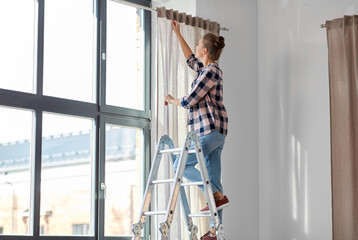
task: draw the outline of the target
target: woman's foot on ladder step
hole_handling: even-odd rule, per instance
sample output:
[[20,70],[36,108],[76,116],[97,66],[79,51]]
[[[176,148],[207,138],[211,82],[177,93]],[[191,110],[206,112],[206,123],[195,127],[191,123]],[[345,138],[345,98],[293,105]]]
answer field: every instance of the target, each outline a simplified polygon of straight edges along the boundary
[[[215,199],[215,202],[217,210],[219,210],[229,206],[230,204],[230,203],[227,197],[224,195],[222,199]],[[199,211],[202,213],[206,213],[209,212],[209,206],[207,206]]]

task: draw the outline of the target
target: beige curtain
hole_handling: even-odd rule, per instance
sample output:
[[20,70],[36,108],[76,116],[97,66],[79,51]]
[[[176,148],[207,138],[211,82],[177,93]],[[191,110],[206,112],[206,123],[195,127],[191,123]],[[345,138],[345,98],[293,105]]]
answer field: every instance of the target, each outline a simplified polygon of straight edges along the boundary
[[[176,36],[172,30],[171,21],[175,20],[179,22],[182,35],[187,42],[189,46],[194,51],[196,45],[204,34],[208,32],[219,34],[220,24],[207,20],[171,10],[168,10],[163,7],[157,9],[157,71],[156,94],[156,104],[153,119],[155,126],[155,132],[152,132],[152,146],[156,145],[159,138],[165,134],[169,135],[172,139],[176,147],[182,147],[185,136],[188,132],[187,123],[187,110],[172,105],[164,106],[164,99],[167,94],[172,94],[176,99],[189,93],[191,84],[197,73],[188,67]],[[170,238],[174,240],[178,239],[183,240],[189,239],[189,234],[186,228],[179,201],[178,202],[173,223],[170,229]],[[196,187],[188,187],[186,190],[191,212],[197,212],[206,205],[205,197],[201,191]],[[167,205],[169,198],[170,186],[166,184],[156,186],[155,196],[156,208],[164,211],[163,207]],[[161,163],[160,170],[158,174],[158,178],[172,178],[174,173],[170,159],[163,159]],[[194,223],[199,229],[199,236],[203,235],[209,228],[209,218],[197,218],[193,219]],[[158,229],[160,223],[164,221],[163,217],[159,216],[154,218],[152,226],[153,239],[160,239],[160,235]]]
[[326,22],[329,58],[330,97],[331,107],[331,152],[332,174],[332,199],[333,221],[333,240],[358,240],[358,97],[357,93],[358,89],[358,16],[343,16],[345,17]]

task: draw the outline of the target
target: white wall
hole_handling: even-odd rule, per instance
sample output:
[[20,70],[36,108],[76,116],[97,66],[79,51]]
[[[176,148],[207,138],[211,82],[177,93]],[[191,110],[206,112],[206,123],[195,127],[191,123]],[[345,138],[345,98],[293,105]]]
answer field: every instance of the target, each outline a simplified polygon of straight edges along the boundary
[[297,239],[328,240],[332,238],[330,159],[330,131],[328,70],[326,30],[320,28],[320,24],[325,23],[325,20],[341,17],[345,14],[352,14],[358,7],[357,1],[347,0],[318,0],[314,1],[302,0],[293,1],[287,0],[258,0],[258,17],[259,85],[259,187],[260,239],[264,240]]
[[328,240],[332,238],[330,167],[330,140],[328,68],[326,36],[326,31],[319,26],[327,20],[358,13],[358,0],[223,0],[219,2],[214,0],[196,0],[196,6],[180,4],[178,0],[171,0],[173,8],[216,21],[231,30],[221,32],[227,41],[220,63],[224,73],[224,102],[229,112],[229,132],[223,154],[223,181],[224,189],[233,205],[224,210],[224,219],[226,239],[259,240]]
[[222,31],[221,35],[225,38],[226,44],[219,64],[224,74],[224,103],[227,108],[229,119],[229,130],[222,157],[222,169],[224,193],[228,195],[232,205],[223,211],[223,221],[226,239],[258,240],[258,123],[258,103],[257,86],[258,76],[257,43],[258,39],[257,28],[257,0],[197,0],[197,16],[217,21],[223,26],[229,28],[229,31]]

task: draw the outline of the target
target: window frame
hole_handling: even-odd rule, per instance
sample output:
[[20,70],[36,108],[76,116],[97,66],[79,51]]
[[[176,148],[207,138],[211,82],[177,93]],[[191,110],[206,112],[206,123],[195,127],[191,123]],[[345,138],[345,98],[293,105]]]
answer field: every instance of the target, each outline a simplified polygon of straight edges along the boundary
[[[100,159],[101,159],[99,169],[99,182],[98,186],[100,187],[101,183],[105,183],[105,154],[106,124],[110,124],[135,128],[142,129],[144,137],[143,142],[148,142],[143,147],[143,155],[142,164],[144,176],[142,176],[142,189],[144,193],[146,181],[149,174],[150,165],[150,161],[145,161],[145,159],[150,159],[150,121],[144,122],[141,120],[127,117],[101,116],[100,123],[101,124],[100,129],[101,133],[99,142],[101,146]],[[104,211],[105,201],[105,192],[99,190],[99,210],[98,208],[99,219],[98,223],[100,224],[98,228],[100,233],[98,233],[99,239],[108,239],[115,240],[120,239],[131,240],[133,236],[124,236],[120,237],[114,236],[105,236],[105,231],[104,227],[105,221]],[[149,231],[149,221],[147,221],[144,228],[144,233],[145,239],[148,239]]]
[[[100,27],[101,31],[100,52],[100,69],[101,79],[105,79],[101,83],[99,97],[98,101],[100,106],[100,111],[107,113],[114,113],[129,116],[145,118],[150,118],[150,98],[151,100],[150,92],[151,64],[151,13],[148,11],[143,11],[143,19],[144,41],[144,69],[143,67],[144,75],[144,94],[143,98],[144,102],[144,110],[138,110],[121,107],[117,106],[107,105],[106,102],[106,46],[107,39],[106,37],[107,29],[106,31],[107,21],[106,15],[107,9],[106,0],[102,1],[100,9],[101,13],[101,23]],[[148,7],[150,6],[150,1],[142,0],[127,0],[127,2],[133,3],[141,5]]]
[[[45,0],[34,0],[35,8],[35,39],[34,56],[35,60],[34,73],[35,71],[34,84],[37,87],[35,93],[30,93],[0,88],[0,105],[6,107],[10,107],[30,110],[34,110],[34,115],[33,158],[31,165],[31,213],[29,217],[29,223],[30,227],[28,235],[1,235],[1,240],[80,240],[93,240],[102,239],[103,235],[100,235],[100,226],[104,221],[100,214],[103,191],[100,190],[100,183],[104,176],[101,172],[103,167],[103,155],[105,151],[103,141],[105,130],[105,123],[119,123],[123,126],[129,126],[143,129],[144,136],[143,163],[143,190],[150,167],[150,161],[144,161],[144,159],[150,159],[150,137],[151,109],[150,103],[151,71],[151,11],[143,11],[144,47],[144,110],[138,110],[112,106],[105,104],[105,81],[106,76],[105,67],[105,59],[102,59],[102,53],[105,53],[106,47],[106,0],[94,0],[97,8],[97,31],[96,36],[97,40],[96,53],[96,92],[97,94],[95,103],[85,102],[43,95],[44,36],[44,9]],[[95,129],[95,145],[94,156],[95,160],[94,165],[95,170],[92,181],[94,209],[93,216],[93,236],[84,236],[40,235],[40,205],[41,173],[42,151],[42,118],[44,112],[63,114],[75,117],[85,117],[94,119]],[[151,7],[151,0],[125,0],[128,2],[138,4],[147,7]],[[145,237],[147,240],[149,233],[149,224],[145,225]],[[132,239],[127,237],[105,237],[105,239]]]

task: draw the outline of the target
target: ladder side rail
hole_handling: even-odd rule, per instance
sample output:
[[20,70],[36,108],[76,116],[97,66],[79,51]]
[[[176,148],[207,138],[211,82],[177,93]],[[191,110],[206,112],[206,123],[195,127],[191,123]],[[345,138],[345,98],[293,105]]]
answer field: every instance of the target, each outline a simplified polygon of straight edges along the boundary
[[[192,218],[188,216],[191,214],[187,198],[185,189],[183,185],[182,186],[183,181],[181,179],[180,196],[180,200],[182,207],[183,213],[185,217],[184,219],[185,221],[186,226],[189,232],[191,231],[193,224]],[[177,149],[181,149],[181,150],[179,154],[183,151],[182,150],[181,148],[174,148],[174,146],[173,146],[172,150]],[[188,154],[189,154],[193,152],[189,147]],[[184,147],[186,142],[186,137],[184,141]],[[174,182],[176,181],[176,178],[173,178]],[[173,164],[171,164],[171,165],[173,169]],[[179,157],[180,159],[180,154]],[[175,154],[174,152],[173,154]]]
[[191,217],[189,217],[189,214],[191,214],[189,206],[188,201],[186,194],[186,192],[183,186],[181,186],[180,195],[180,199],[182,207],[183,215],[185,216],[184,221],[185,219],[186,228],[187,226],[188,231],[191,231],[191,227],[193,226],[193,222]]
[[164,141],[164,136],[162,136],[158,141],[152,164],[151,165],[151,169],[147,180],[146,187],[143,197],[139,214],[138,219],[136,223],[132,224],[132,229],[133,235],[132,240],[140,240],[141,238],[141,230],[143,229],[146,218],[146,214],[144,213],[149,210],[149,206],[151,201],[152,192],[154,187],[151,183],[152,179],[155,179],[157,176],[158,169],[160,164],[161,156],[160,150],[164,149],[165,146]]
[[151,184],[153,180],[157,179],[158,170],[161,162],[162,154],[158,152],[164,149],[166,144],[170,147],[174,147],[171,139],[166,135],[164,135],[159,139],[155,153],[154,158],[146,186],[146,188],[143,199],[139,216],[138,221],[142,225],[145,223],[146,215],[143,213],[149,211],[149,208],[154,187],[154,186],[155,185]]
[[[183,182],[181,178],[180,196],[180,200],[182,207],[183,213],[185,217],[184,219],[187,228],[189,232],[190,231],[193,224],[192,220],[189,216],[189,214],[191,214],[187,198],[185,189],[183,185],[182,184]],[[189,154],[194,151],[188,149],[188,154]],[[179,154],[182,153],[183,149],[181,148],[175,148],[177,149],[181,149],[181,150]],[[186,139],[185,137],[184,144],[184,148],[186,144]],[[176,178],[174,178],[174,183],[176,180]],[[172,163],[172,168],[174,169],[173,165]],[[182,155],[179,155],[179,159],[181,156]],[[183,174],[182,177],[183,179]],[[173,154],[175,154],[174,152]]]
[[209,206],[210,214],[213,220],[216,229],[218,229],[220,224],[220,221],[216,207],[211,185],[209,177],[207,170],[206,162],[204,156],[201,144],[199,138],[194,131],[192,131],[188,134],[190,134],[192,139],[193,139],[196,152],[197,159],[199,164],[201,176],[204,184],[203,183],[206,199],[207,201]]
[[[197,240],[197,234],[198,230],[197,226],[195,226],[193,222],[192,217],[190,217],[191,213],[185,189],[183,185],[183,179],[184,171],[182,176],[181,174],[182,180],[181,178],[180,197],[181,207],[183,212],[185,224],[189,233],[189,239],[192,240]],[[188,154],[195,152],[195,149],[190,149],[191,144],[193,139],[189,139],[189,144],[185,144],[187,143],[187,137],[189,137],[189,134],[185,139],[184,144],[184,148],[185,146],[189,147],[188,152]],[[184,164],[184,162],[179,163],[180,167],[182,163],[185,166],[188,155],[186,155],[186,159]],[[185,171],[185,167],[184,168]]]
[[184,186],[181,186],[180,195],[181,205],[183,213],[186,226],[189,232],[189,240],[195,240],[199,239],[197,237],[198,229],[196,225],[194,225],[191,215],[191,214],[187,198],[186,193]]
[[[166,221],[166,223],[167,221],[169,228],[172,222],[175,208],[180,191],[183,173],[184,172],[179,170],[183,167],[179,167],[175,175],[175,181],[172,186],[171,190],[170,197],[167,209]],[[179,161],[179,165],[181,164],[180,162],[185,158],[186,160],[187,155],[187,151],[184,150],[182,154],[180,155],[182,156]]]
[[167,213],[166,218],[165,216],[167,226],[170,228],[173,218],[175,208],[180,191],[183,176],[190,146],[191,140],[190,138],[189,140],[189,135],[187,134],[184,146],[179,157],[179,161],[178,166],[179,166],[176,173],[174,177],[175,181],[172,186],[171,190],[170,197],[167,209]]

